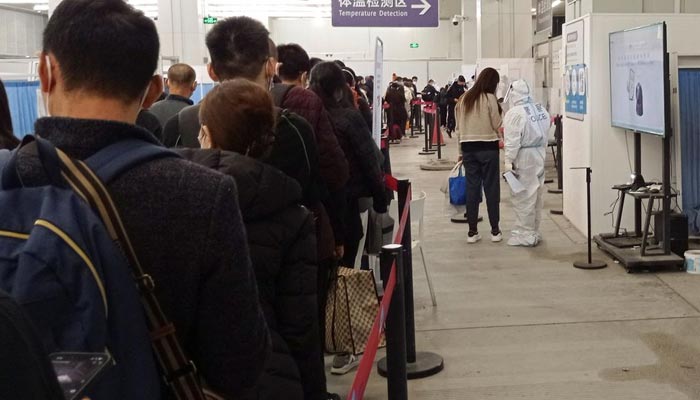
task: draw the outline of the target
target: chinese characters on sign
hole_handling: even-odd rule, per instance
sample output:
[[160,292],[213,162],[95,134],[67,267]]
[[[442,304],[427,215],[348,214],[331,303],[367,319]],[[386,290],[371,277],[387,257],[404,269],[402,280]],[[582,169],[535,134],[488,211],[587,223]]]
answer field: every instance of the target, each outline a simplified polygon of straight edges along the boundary
[[439,27],[438,0],[332,0],[332,18],[333,26],[362,27]]

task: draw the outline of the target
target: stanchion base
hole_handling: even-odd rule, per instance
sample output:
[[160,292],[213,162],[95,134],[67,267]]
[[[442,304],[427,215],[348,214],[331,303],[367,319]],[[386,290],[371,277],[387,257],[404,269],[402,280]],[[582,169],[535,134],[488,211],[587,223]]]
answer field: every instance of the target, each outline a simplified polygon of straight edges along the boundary
[[433,171],[448,171],[453,169],[455,165],[455,161],[440,159],[435,159],[437,160],[432,160],[425,164],[420,165],[420,170]]
[[[467,223],[467,219],[465,215],[461,214],[457,214],[451,218],[451,223],[465,224]],[[479,216],[477,222],[483,222],[483,217]]]
[[[444,359],[438,354],[427,352],[416,352],[416,362],[407,364],[407,377],[409,380],[426,378],[437,374],[444,369]],[[386,357],[380,360],[377,364],[377,370],[379,375],[386,378],[387,376],[387,361]]]
[[423,149],[422,151],[417,154],[422,155],[434,155],[436,152],[436,150],[427,150]]
[[553,194],[562,194],[563,192],[563,190],[559,189],[548,189],[548,193]]
[[544,183],[546,184],[550,184],[554,182],[552,179],[546,179]]
[[564,215],[563,210],[550,210],[550,213],[553,215]]
[[595,260],[594,260],[590,263],[586,262],[582,262],[580,261],[573,264],[575,268],[589,270],[602,269],[606,267],[607,267],[607,263],[601,261]]

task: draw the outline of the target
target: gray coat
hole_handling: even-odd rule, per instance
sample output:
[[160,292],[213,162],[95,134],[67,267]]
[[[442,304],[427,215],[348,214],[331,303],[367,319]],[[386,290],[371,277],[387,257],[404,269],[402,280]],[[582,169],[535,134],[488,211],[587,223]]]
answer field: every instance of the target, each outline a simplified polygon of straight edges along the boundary
[[[204,380],[214,389],[227,397],[236,398],[246,389],[254,385],[260,374],[270,350],[269,332],[259,303],[255,278],[251,265],[244,227],[238,206],[236,186],[232,178],[178,158],[167,158],[148,162],[124,173],[107,185],[144,268],[156,282],[155,293],[166,315],[175,325],[179,339]],[[85,159],[99,150],[124,138],[135,138],[154,143],[158,143],[150,133],[136,126],[115,122],[61,118],[41,118],[35,125],[35,132],[74,158]],[[43,170],[35,155],[24,153],[19,158],[18,171],[26,187],[48,184]]]
[[164,100],[157,102],[150,107],[149,111],[154,114],[159,121],[163,128],[168,121],[168,120],[179,113],[183,109],[193,104],[192,100],[183,96],[175,95],[168,95]]

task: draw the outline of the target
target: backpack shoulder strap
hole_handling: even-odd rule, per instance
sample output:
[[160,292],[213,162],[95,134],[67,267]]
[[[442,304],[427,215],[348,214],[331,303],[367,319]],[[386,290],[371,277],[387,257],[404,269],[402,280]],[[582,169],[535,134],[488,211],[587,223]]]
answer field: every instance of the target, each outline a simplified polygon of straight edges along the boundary
[[135,139],[130,139],[117,142],[101,150],[86,160],[87,165],[94,171],[101,181],[106,183],[111,181],[124,172],[136,166],[156,159],[172,157],[180,157],[176,153],[161,146]]

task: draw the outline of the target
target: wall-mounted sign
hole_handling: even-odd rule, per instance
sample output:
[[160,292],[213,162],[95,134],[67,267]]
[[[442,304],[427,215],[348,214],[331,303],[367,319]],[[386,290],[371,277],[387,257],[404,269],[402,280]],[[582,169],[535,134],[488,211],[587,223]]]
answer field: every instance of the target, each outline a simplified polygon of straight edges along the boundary
[[584,20],[579,20],[579,21],[566,25],[566,33],[564,38],[566,45],[566,66],[581,64],[585,64],[584,53]]
[[203,23],[206,24],[215,24],[218,22],[218,18],[217,17],[213,17],[209,16],[210,17],[204,17],[203,19]]
[[552,5],[552,0],[537,0],[536,16],[537,24],[536,31],[539,32],[552,29],[553,22]]
[[439,0],[332,0],[332,26],[337,27],[439,27]]
[[410,48],[414,49],[419,48],[419,43],[415,42],[411,43],[410,44]]
[[568,66],[565,73],[564,79],[564,83],[566,95],[566,104],[565,108],[567,117],[572,119],[583,120],[585,114],[587,114],[587,69],[585,64],[577,64],[579,65]]

